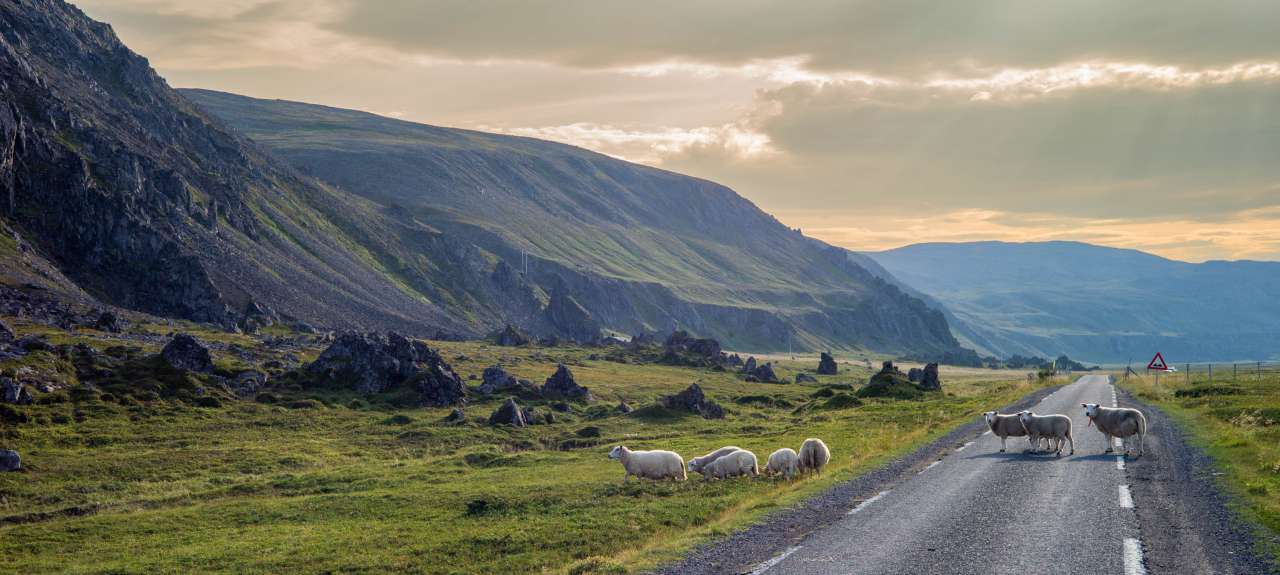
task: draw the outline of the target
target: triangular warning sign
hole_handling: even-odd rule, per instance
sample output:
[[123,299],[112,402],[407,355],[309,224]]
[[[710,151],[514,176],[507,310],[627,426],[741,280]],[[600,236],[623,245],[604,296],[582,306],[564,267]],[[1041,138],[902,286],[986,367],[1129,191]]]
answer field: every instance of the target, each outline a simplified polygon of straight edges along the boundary
[[1168,371],[1168,367],[1161,353],[1157,352],[1147,367],[1148,370]]

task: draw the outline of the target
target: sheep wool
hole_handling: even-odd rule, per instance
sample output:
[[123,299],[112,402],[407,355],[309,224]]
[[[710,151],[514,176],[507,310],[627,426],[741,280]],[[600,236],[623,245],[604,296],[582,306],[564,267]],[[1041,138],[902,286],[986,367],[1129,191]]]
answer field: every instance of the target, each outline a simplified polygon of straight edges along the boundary
[[781,448],[772,453],[768,458],[765,471],[765,475],[781,475],[787,479],[792,479],[798,472],[799,456],[792,448]]
[[669,479],[677,481],[682,481],[687,479],[684,462],[680,456],[674,452],[661,450],[645,451],[633,451],[621,445],[612,449],[608,458],[619,460],[625,469],[624,484],[633,475],[640,479],[652,479],[656,480]]
[[816,472],[820,472],[825,465],[829,462],[831,457],[830,452],[827,446],[821,439],[813,438],[808,438],[802,444],[798,453],[798,469],[803,472],[809,471]]

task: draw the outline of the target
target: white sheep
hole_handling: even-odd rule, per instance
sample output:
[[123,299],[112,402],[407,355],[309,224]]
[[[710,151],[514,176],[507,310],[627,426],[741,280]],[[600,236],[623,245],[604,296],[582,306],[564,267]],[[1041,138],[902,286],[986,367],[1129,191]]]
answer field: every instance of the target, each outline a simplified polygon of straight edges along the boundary
[[688,471],[693,472],[702,473],[705,477],[705,466],[709,464],[717,459],[735,451],[741,450],[741,448],[734,446],[725,446],[700,457],[696,457],[689,460],[688,465]]
[[765,475],[775,475],[779,474],[788,479],[792,479],[798,472],[799,458],[797,452],[790,448],[781,448],[772,453],[768,459],[765,471]]
[[821,439],[813,438],[808,438],[802,444],[798,453],[798,469],[803,472],[807,471],[820,472],[825,465],[829,462],[831,457],[830,452],[827,446]]
[[718,458],[703,467],[704,481],[714,477],[718,479],[741,476],[749,476],[753,477],[759,474],[758,462],[756,456],[752,452],[740,449]]
[[983,413],[984,418],[990,429],[993,434],[1001,439],[1001,447],[1000,452],[1005,452],[1007,437],[1020,437],[1027,436],[1027,432],[1021,423],[1017,414],[1001,414],[995,411],[989,411]]
[[610,459],[620,460],[625,469],[624,484],[628,481],[629,477],[633,475],[641,479],[647,478],[656,480],[667,479],[682,481],[687,479],[683,458],[674,452],[661,450],[643,451],[633,451],[621,445],[612,449],[608,455]]
[[1046,452],[1051,450],[1060,455],[1064,443],[1069,441],[1071,445],[1070,455],[1074,455],[1074,440],[1071,432],[1073,424],[1067,415],[1055,414],[1041,416],[1029,411],[1021,411],[1019,415],[1019,419],[1031,441],[1035,443],[1038,451],[1040,438],[1048,442]]
[[1147,430],[1147,421],[1144,415],[1138,410],[1129,408],[1107,408],[1095,403],[1081,403],[1089,420],[1089,426],[1096,424],[1099,431],[1105,435],[1107,444],[1106,453],[1113,453],[1113,442],[1112,437],[1118,437],[1122,439],[1126,455],[1130,453],[1128,438],[1135,435],[1138,439],[1138,456],[1144,455],[1144,441]]

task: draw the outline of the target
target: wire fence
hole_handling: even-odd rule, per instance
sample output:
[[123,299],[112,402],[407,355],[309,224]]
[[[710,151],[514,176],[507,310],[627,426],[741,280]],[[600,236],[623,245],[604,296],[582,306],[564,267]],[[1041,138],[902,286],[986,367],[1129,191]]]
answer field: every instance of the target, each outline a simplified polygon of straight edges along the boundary
[[1126,379],[1130,374],[1168,381],[1188,384],[1197,383],[1216,383],[1255,380],[1280,376],[1280,361],[1262,361],[1260,362],[1225,362],[1169,364],[1170,371],[1161,371],[1141,369],[1129,369],[1125,374]]

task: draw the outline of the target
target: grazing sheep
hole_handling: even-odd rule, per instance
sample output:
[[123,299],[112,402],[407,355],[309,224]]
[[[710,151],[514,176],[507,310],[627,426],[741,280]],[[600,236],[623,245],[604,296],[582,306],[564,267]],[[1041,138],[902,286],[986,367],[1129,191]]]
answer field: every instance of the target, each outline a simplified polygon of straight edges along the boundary
[[792,479],[798,472],[799,457],[795,451],[789,448],[781,448],[772,453],[768,459],[765,471],[765,475],[770,475],[781,474],[787,479]]
[[995,411],[987,411],[983,415],[992,433],[1001,438],[1001,447],[1000,452],[1005,452],[1007,437],[1020,437],[1027,436],[1026,430],[1020,422],[1018,415],[1014,414],[1000,414]]
[[830,461],[830,452],[827,446],[821,439],[813,438],[808,438],[802,444],[798,454],[799,461],[798,466],[799,470],[803,472],[807,471],[820,472],[825,465]]
[[704,482],[711,478],[724,479],[729,477],[746,476],[753,477],[759,475],[758,461],[753,452],[739,449],[716,459],[703,467]]
[[691,458],[688,463],[688,472],[694,472],[701,473],[705,476],[704,467],[719,458],[732,452],[741,450],[741,448],[734,446],[725,446],[700,457]]
[[656,480],[667,479],[682,481],[687,479],[683,459],[675,452],[658,450],[648,451],[633,451],[624,446],[617,446],[610,451],[608,458],[620,460],[625,469],[624,484],[628,481],[629,477],[633,475],[641,479],[647,478]]
[[1147,430],[1147,421],[1144,415],[1138,410],[1129,408],[1107,408],[1095,403],[1081,403],[1089,420],[1089,426],[1097,425],[1098,430],[1106,436],[1107,447],[1105,453],[1113,453],[1113,442],[1112,437],[1118,437],[1122,439],[1126,455],[1130,453],[1128,438],[1136,434],[1138,441],[1138,457],[1144,453],[1144,441]]
[[1024,411],[1019,413],[1019,419],[1030,439],[1037,444],[1035,449],[1039,450],[1039,440],[1043,439],[1048,441],[1046,452],[1051,450],[1060,455],[1063,444],[1069,440],[1071,447],[1070,455],[1074,455],[1074,440],[1071,432],[1072,422],[1068,416],[1059,414],[1043,415],[1037,415],[1030,411]]

